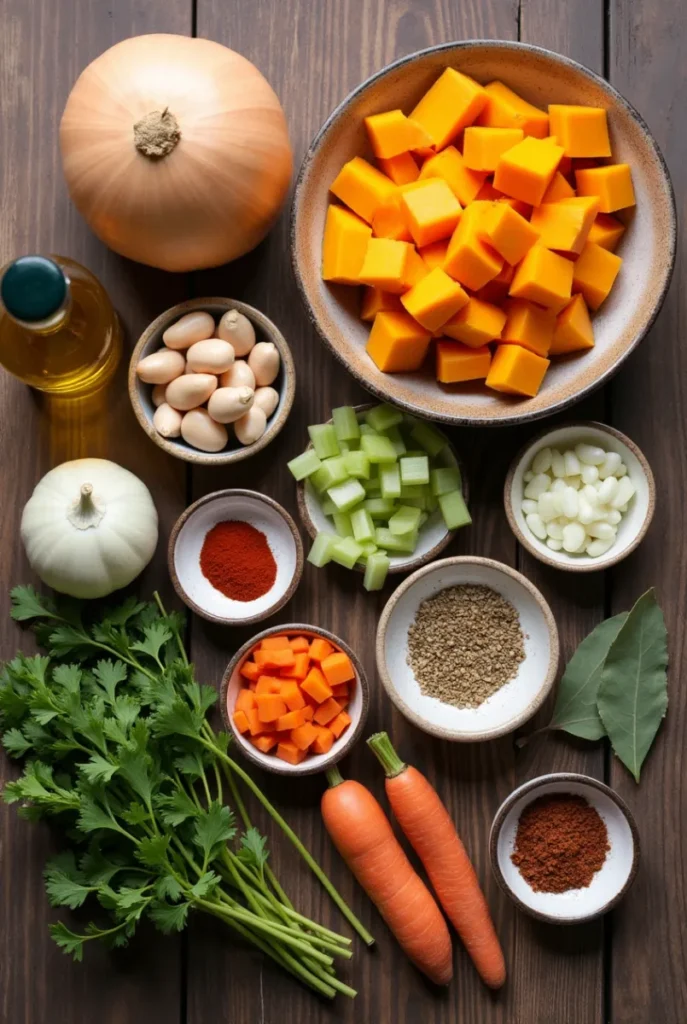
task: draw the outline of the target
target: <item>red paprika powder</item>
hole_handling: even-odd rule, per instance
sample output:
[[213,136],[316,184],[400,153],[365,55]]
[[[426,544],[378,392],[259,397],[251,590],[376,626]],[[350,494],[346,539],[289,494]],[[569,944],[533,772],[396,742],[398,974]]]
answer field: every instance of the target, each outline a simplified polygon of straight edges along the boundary
[[230,520],[217,523],[207,534],[203,543],[200,556],[200,565],[202,573],[214,587],[230,599],[247,602],[257,599],[270,590],[276,578],[277,566],[265,534],[246,522]]

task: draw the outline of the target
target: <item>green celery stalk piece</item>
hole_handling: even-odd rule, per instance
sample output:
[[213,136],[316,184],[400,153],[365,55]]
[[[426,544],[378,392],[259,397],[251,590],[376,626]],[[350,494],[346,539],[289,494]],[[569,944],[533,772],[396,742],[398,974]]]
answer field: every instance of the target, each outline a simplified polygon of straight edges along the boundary
[[352,529],[352,533],[356,541],[360,544],[374,541],[375,533],[375,528],[372,518],[366,509],[360,508],[353,511],[348,518],[349,518]]
[[340,512],[346,512],[365,499],[365,492],[363,487],[359,481],[350,478],[345,481],[329,488],[327,494],[337,507]]
[[319,531],[311,547],[307,560],[317,567],[322,567],[331,561],[333,548],[339,539],[335,534],[327,531]]
[[428,423],[423,421],[418,420],[413,426],[411,430],[411,436],[421,448],[431,456],[435,457],[445,448],[448,443],[447,437],[440,431]]
[[432,495],[438,497],[451,491],[461,489],[461,481],[460,472],[457,468],[451,467],[440,467],[431,469],[430,474],[430,486]]
[[388,556],[381,552],[376,552],[368,555],[363,585],[367,592],[381,590],[384,584],[391,564]]
[[377,545],[372,541],[368,541],[364,542],[359,542],[363,553],[361,557],[366,558],[378,551]]
[[337,511],[335,504],[325,495],[321,502],[320,508],[324,515],[330,517]]
[[331,557],[333,561],[349,569],[353,569],[354,565],[360,558],[362,554],[362,548],[351,536],[344,538],[338,538],[332,546],[331,553]]
[[388,528],[382,527],[377,527],[375,533],[375,541],[378,547],[401,554],[413,554],[417,543],[417,530],[409,532],[400,536],[392,533]]
[[353,535],[353,532],[350,515],[348,513],[335,511],[332,516],[335,528],[339,537],[342,538]]
[[388,522],[388,529],[395,535],[403,535],[419,528],[422,513],[420,509],[411,506],[401,505],[397,511],[391,516]]
[[354,407],[348,406],[343,406],[332,409],[332,417],[334,429],[339,442],[347,442],[360,437],[360,428]]
[[308,427],[308,432],[314,449],[319,458],[323,459],[339,455],[340,449],[333,424],[316,424]]
[[389,438],[379,434],[364,434],[361,438],[361,449],[367,456],[370,462],[374,464],[389,464],[397,462],[398,456]]
[[404,505],[423,511],[427,509],[427,496],[423,495],[419,497],[407,497],[401,499]]
[[428,492],[425,496],[425,509],[427,513],[431,513],[435,511],[438,507],[438,500],[435,496]]
[[321,468],[322,463],[314,449],[310,448],[287,463],[287,467],[298,482],[310,476],[316,471]]
[[343,441],[339,441],[340,453],[344,456],[350,452],[350,447],[348,443]]
[[363,451],[357,451],[349,451],[345,457],[345,465],[349,476],[357,479],[366,480],[370,479],[370,461]]
[[398,456],[406,454],[407,448],[404,439],[398,426],[392,426],[384,432],[391,442]]
[[381,433],[400,424],[403,420],[403,414],[399,409],[388,403],[383,403],[372,408],[365,413],[365,421],[376,431]]
[[361,439],[363,435],[376,435],[377,433],[368,423],[364,422],[359,422],[359,426],[361,437]]
[[418,524],[418,528],[420,529],[424,526],[427,521],[429,517],[428,513],[422,510]]
[[404,485],[402,482],[400,498],[405,503],[407,499],[416,498],[424,498],[426,488],[422,485]]
[[379,498],[369,498],[363,502],[363,508],[367,510],[373,519],[386,519],[393,514],[396,509],[395,502],[389,499]]
[[461,491],[458,490],[442,495],[438,498],[439,506],[447,528],[451,530],[470,524],[472,521]]
[[402,456],[400,460],[401,483],[405,485],[422,485],[429,484],[429,461],[427,455],[417,457]]
[[340,455],[323,460],[321,467],[309,478],[317,491],[322,492],[338,484],[344,483],[349,477],[345,462],[345,456]]
[[401,482],[399,466],[396,464],[392,465],[384,465],[380,469],[381,496],[386,499],[396,499],[400,497],[401,493]]
[[382,497],[380,478],[375,478],[369,480],[363,481],[363,486],[367,497]]

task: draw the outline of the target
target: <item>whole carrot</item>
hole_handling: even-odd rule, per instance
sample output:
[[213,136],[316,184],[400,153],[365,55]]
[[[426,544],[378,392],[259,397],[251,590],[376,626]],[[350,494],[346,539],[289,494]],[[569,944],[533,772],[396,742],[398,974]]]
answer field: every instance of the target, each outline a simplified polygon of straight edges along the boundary
[[381,763],[387,776],[385,784],[387,795],[396,819],[423,864],[442,907],[458,933],[483,981],[492,988],[499,988],[505,982],[506,972],[504,958],[483,893],[471,862],[447,810],[433,787],[419,771],[401,762],[385,732],[372,735],[367,742]]
[[380,805],[366,788],[352,780],[344,781],[336,767],[326,772],[330,788],[324,792],[321,806],[324,823],[336,847],[391,929],[405,953],[418,968],[437,984],[448,984],[453,975],[451,939],[444,919],[435,901],[413,868],[395,836],[389,822]]

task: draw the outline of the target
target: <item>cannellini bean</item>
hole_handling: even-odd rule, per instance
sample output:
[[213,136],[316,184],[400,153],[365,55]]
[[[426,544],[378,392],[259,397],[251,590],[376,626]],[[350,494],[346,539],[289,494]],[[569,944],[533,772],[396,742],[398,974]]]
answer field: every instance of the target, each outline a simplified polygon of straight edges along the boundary
[[264,433],[266,429],[266,417],[264,411],[258,407],[252,407],[249,412],[236,421],[234,425],[235,434],[240,443],[244,445],[249,445],[255,443]]
[[616,510],[611,510],[607,515],[606,521],[613,526],[617,525],[621,522],[622,518],[622,514]]
[[578,509],[579,505],[577,492],[572,487],[566,487],[562,493],[560,499],[560,505],[562,513],[569,519],[575,519],[578,514]]
[[614,543],[614,537],[613,539],[607,540],[596,539],[587,544],[586,549],[586,553],[591,557],[596,558],[606,553]]
[[582,488],[581,492],[592,507],[596,507],[599,503],[599,497],[598,492],[593,485],[586,485]]
[[575,476],[580,474],[581,470],[580,463],[574,451],[566,451],[563,456],[566,473],[566,476]]
[[207,312],[198,310],[186,314],[164,331],[162,339],[166,347],[177,350],[185,350],[195,343],[212,337],[215,329],[215,322],[213,316]]
[[566,476],[564,479],[563,477],[566,487],[571,487],[576,491],[580,489],[582,485],[581,479],[579,475],[575,476]]
[[606,460],[606,452],[598,446],[582,443],[575,445],[575,453],[582,464],[599,466]]
[[596,466],[588,465],[583,465],[581,469],[581,479],[583,484],[590,485],[594,484],[599,478],[599,471]]
[[156,384],[152,390],[151,397],[153,405],[157,408],[165,402],[165,398],[166,384]]
[[566,486],[567,486],[564,478],[558,478],[554,480],[551,486],[551,491],[554,493],[560,493],[565,490]]
[[217,376],[209,374],[186,374],[173,380],[167,387],[165,394],[166,402],[174,408],[181,411],[189,411],[206,402],[217,387]]
[[273,388],[269,386],[265,386],[257,389],[255,393],[254,405],[262,408],[265,414],[268,419],[275,411],[279,403],[279,393]]
[[547,533],[550,538],[558,541],[562,541],[563,533],[563,528],[560,523],[554,521],[547,523]]
[[235,357],[233,348],[229,342],[218,339],[208,339],[196,343],[189,348],[186,355],[188,369],[195,373],[209,373],[220,374],[226,371],[233,363]]
[[248,356],[248,364],[254,373],[257,386],[264,386],[271,385],[279,374],[280,360],[279,352],[273,342],[258,342],[251,350]]
[[617,532],[615,528],[606,522],[596,522],[589,525],[586,531],[589,536],[593,538],[597,538],[603,540],[607,540],[615,538]]
[[538,452],[535,456],[532,463],[532,469],[534,473],[544,473],[548,471],[551,466],[552,460],[552,453],[550,447],[545,447]]
[[546,542],[548,548],[554,551],[558,551],[562,550],[563,546],[562,541],[549,537]]
[[149,355],[140,360],[136,367],[137,376],[144,382],[155,384],[166,384],[183,374],[184,370],[184,357],[179,353],[165,349],[161,349]]
[[252,323],[245,315],[235,310],[229,310],[220,319],[217,329],[217,337],[231,343],[237,356],[246,356],[254,346],[256,341],[255,331]]
[[549,491],[540,494],[537,505],[537,512],[544,523],[548,522],[556,518],[559,514],[558,504],[555,495]]
[[615,452],[608,452],[604,461],[598,468],[598,472],[599,478],[603,480],[612,475],[616,475],[617,472],[621,464],[621,456]]
[[636,489],[632,481],[627,477],[623,477],[619,482],[615,496],[610,502],[611,507],[622,512],[624,507],[634,495]]
[[577,517],[579,522],[584,525],[588,524],[594,521],[595,515],[595,510],[583,493],[578,497],[578,513]]
[[565,464],[563,456],[557,449],[552,449],[552,472],[554,477],[561,478],[566,475],[565,468]]
[[619,479],[623,477],[628,473],[627,468],[625,464],[621,463],[616,472],[615,476]]
[[166,438],[175,438],[181,435],[182,414],[165,402],[157,408],[153,417],[153,424],[160,435]]
[[547,536],[547,529],[540,516],[536,513],[532,513],[526,516],[526,522],[530,530],[538,539],[545,540]]
[[250,388],[243,386],[241,387],[222,387],[213,392],[208,403],[208,411],[213,419],[217,422],[225,424],[234,422],[247,413],[253,404],[255,392]]
[[255,390],[256,386],[255,376],[245,360],[236,360],[225,372],[220,375],[219,388],[230,387],[238,387],[245,386]]
[[523,474],[523,479],[525,483],[529,483],[534,477],[534,473],[532,471],[528,471]]
[[527,485],[524,491],[524,497],[529,498],[538,499],[541,494],[548,490],[551,484],[551,478],[545,473],[535,475],[531,481]]
[[584,528],[581,524],[575,522],[567,524],[563,529],[563,549],[569,553],[575,553],[581,550],[585,543],[586,539],[586,532]]
[[612,501],[618,491],[619,483],[614,476],[609,476],[600,482],[600,486],[598,488],[598,499],[600,504],[607,504]]
[[521,506],[522,510],[525,515],[532,513],[536,513],[538,510],[538,501],[531,499],[524,499]]
[[181,435],[186,442],[193,447],[206,452],[219,452],[226,446],[228,439],[228,433],[225,426],[214,421],[205,408],[196,408],[186,412],[181,423]]

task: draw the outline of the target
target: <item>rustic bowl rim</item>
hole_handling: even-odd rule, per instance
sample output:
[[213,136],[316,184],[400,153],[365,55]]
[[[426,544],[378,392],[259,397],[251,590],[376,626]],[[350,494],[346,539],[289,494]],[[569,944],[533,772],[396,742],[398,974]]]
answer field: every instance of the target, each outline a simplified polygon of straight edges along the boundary
[[[225,728],[230,731],[245,757],[261,769],[283,776],[307,776],[324,772],[344,758],[359,739],[364,728],[369,711],[370,697],[368,680],[360,659],[348,644],[330,631],[320,626],[296,622],[276,625],[257,634],[243,644],[230,660],[224,672],[220,686],[220,711]],[[356,671],[361,690],[361,707],[358,722],[334,744],[324,760],[317,766],[308,766],[307,759],[297,765],[290,765],[275,757],[275,766],[265,764],[255,753],[252,747],[237,730],[227,708],[227,696],[229,683],[236,668],[257,643],[270,636],[283,633],[306,633],[327,639],[348,655]]]
[[[298,289],[309,320],[327,347],[364,388],[381,400],[391,402],[415,415],[456,426],[500,427],[513,426],[542,419],[569,408],[609,381],[652,328],[663,305],[675,268],[677,249],[677,209],[674,188],[666,160],[652,132],[639,112],[610,82],[580,62],[550,49],[520,41],[492,39],[471,39],[441,43],[415,51],[388,64],[367,78],[347,94],[326,119],[314,137],[304,156],[295,184],[290,218],[290,242],[292,266]],[[348,362],[321,326],[310,305],[306,283],[301,273],[296,242],[297,226],[305,177],[317,151],[342,114],[367,89],[393,71],[433,54],[459,50],[485,50],[496,47],[551,59],[561,65],[582,74],[597,86],[601,88],[635,120],[656,158],[663,175],[670,214],[665,280],[644,325],[611,366],[573,395],[565,397],[545,408],[533,412],[521,411],[495,418],[451,415],[437,412],[393,395],[357,372]]]
[[[267,495],[253,490],[240,488],[230,488],[212,492],[199,498],[185,509],[177,519],[170,533],[167,550],[168,571],[175,590],[180,599],[195,613],[206,620],[222,625],[237,626],[251,625],[262,621],[279,611],[292,597],[300,583],[304,566],[304,553],[301,537],[293,518],[279,503]],[[286,591],[271,605],[261,612],[251,616],[239,618],[219,616],[203,608],[191,599],[182,585],[175,568],[175,552],[177,540],[184,525],[202,506],[218,500],[232,499],[238,497],[245,497],[261,502],[279,514],[286,524],[293,538],[296,549],[296,563],[293,576]]]
[[[648,460],[636,443],[616,428],[593,420],[576,420],[550,426],[529,439],[520,449],[512,461],[504,483],[504,507],[509,525],[517,541],[539,561],[561,571],[584,573],[596,572],[617,565],[633,552],[643,540],[652,522],[655,510],[656,496],[655,480]],[[575,564],[557,560],[554,553],[549,556],[540,551],[520,527],[514,514],[512,490],[516,473],[531,449],[559,430],[572,428],[582,432],[588,429],[598,430],[611,436],[621,443],[637,458],[647,484],[648,492],[647,512],[632,542],[621,552],[613,554],[612,547],[607,554],[599,557],[593,565]]]
[[[499,886],[520,910],[538,920],[559,925],[573,925],[596,919],[614,908],[624,897],[634,882],[638,871],[641,851],[639,832],[635,819],[628,805],[619,794],[604,782],[586,774],[570,772],[552,772],[527,781],[511,792],[500,805],[493,819],[488,841],[489,855],[492,871]],[[616,805],[628,824],[632,836],[633,856],[631,869],[624,886],[600,908],[592,913],[569,918],[562,918],[533,909],[522,901],[513,891],[503,875],[498,860],[498,841],[506,818],[513,806],[522,796],[527,795],[549,784],[565,782],[591,787],[603,793]]]
[[[399,564],[390,566],[388,575],[407,573],[421,567],[434,559],[449,546],[458,531],[455,529],[446,531],[443,537],[424,555],[417,557],[413,556]],[[297,489],[296,493],[298,510],[301,521],[309,536],[314,541],[318,532],[308,509],[305,490],[305,480],[297,481]],[[459,455],[451,439],[447,437],[447,443],[455,459],[461,478],[462,492],[467,505],[469,495],[468,482],[464,464]],[[369,410],[379,403],[373,402],[356,404],[353,408],[357,413]],[[357,563],[353,571],[364,572],[364,568]],[[312,449],[312,442],[308,442],[305,450]],[[333,422],[331,418],[327,422]]]
[[[457,742],[480,742],[497,738],[511,733],[532,717],[545,701],[553,687],[557,676],[560,658],[560,642],[556,622],[550,607],[537,587],[524,575],[506,564],[490,558],[468,555],[450,557],[436,561],[417,570],[399,585],[388,600],[379,619],[376,636],[375,649],[377,669],[388,697],[405,717],[424,732],[442,739]],[[396,689],[387,667],[385,655],[385,639],[390,618],[400,598],[424,576],[451,565],[473,566],[478,565],[486,566],[512,578],[526,589],[534,599],[543,615],[549,635],[550,645],[550,655],[546,674],[537,693],[521,713],[502,725],[476,732],[464,733],[431,724],[406,703]]]
[[[284,337],[273,321],[255,307],[241,301],[223,297],[205,297],[186,300],[165,310],[148,325],[141,334],[131,354],[128,373],[128,388],[131,405],[139,424],[154,443],[167,453],[183,461],[198,465],[216,466],[236,463],[255,455],[267,446],[281,431],[292,409],[295,394],[296,376],[294,360],[289,346]],[[146,345],[157,335],[182,315],[199,310],[207,311],[212,306],[224,307],[224,312],[235,309],[252,321],[279,350],[283,376],[280,396],[283,400],[282,406],[274,414],[263,435],[253,444],[215,453],[206,453],[185,448],[174,439],[163,438],[155,429],[141,402],[140,388],[150,386],[140,381],[136,374],[136,366]]]

